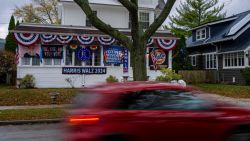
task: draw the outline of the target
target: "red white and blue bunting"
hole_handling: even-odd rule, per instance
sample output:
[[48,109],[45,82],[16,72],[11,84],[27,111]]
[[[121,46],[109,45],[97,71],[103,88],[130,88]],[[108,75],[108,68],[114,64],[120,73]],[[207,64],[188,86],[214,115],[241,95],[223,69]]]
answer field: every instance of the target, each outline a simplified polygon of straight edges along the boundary
[[157,39],[157,42],[158,46],[164,50],[165,50],[169,51],[167,50],[173,50],[176,46],[177,41],[175,40],[171,40],[161,39]]
[[115,41],[115,39],[111,37],[97,37],[99,42],[103,45],[112,45]]
[[95,38],[92,36],[77,36],[77,40],[83,45],[90,45],[92,42],[93,44],[93,42]]
[[152,38],[150,38],[147,42],[147,46],[149,46],[153,44],[154,43],[154,39]]
[[66,44],[70,42],[73,38],[73,36],[71,35],[58,35],[56,39],[57,39],[57,41],[63,44]]
[[31,33],[14,33],[15,38],[18,42],[20,44],[24,46],[27,46],[28,47],[33,45],[37,42],[39,38],[39,34]]
[[41,41],[45,43],[49,43],[55,40],[56,39],[56,35],[45,34],[41,34]]

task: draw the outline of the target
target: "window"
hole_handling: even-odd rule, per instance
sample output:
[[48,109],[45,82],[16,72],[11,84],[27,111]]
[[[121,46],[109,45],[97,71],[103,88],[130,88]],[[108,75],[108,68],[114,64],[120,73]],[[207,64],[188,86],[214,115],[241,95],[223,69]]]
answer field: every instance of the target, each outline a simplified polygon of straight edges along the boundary
[[101,49],[99,46],[98,49],[92,53],[92,55],[89,61],[86,62],[86,65],[89,66],[101,66]]
[[32,66],[40,66],[40,57],[32,57]]
[[61,65],[61,59],[53,59],[54,61],[54,65],[59,65],[57,66]]
[[204,29],[200,29],[196,31],[196,40],[201,40],[206,38],[206,28],[202,28]]
[[30,65],[31,58],[25,57],[23,57],[22,60],[22,65]]
[[40,58],[38,57],[24,57],[20,60],[22,60],[22,65],[25,66],[31,66],[29,65],[36,66],[40,66]]
[[236,67],[241,67],[245,66],[244,56],[244,52],[238,52],[236,53],[232,53],[224,54],[223,56],[224,66],[225,68]]
[[[86,17],[86,27],[92,27],[92,25],[89,19]],[[93,11],[94,15],[97,15],[97,11]]]
[[190,92],[179,91],[169,90],[154,90],[152,91],[143,91],[135,92],[131,94],[127,94],[122,97],[120,101],[120,102],[117,103],[118,109],[139,110],[191,110],[203,110],[211,108],[212,105],[211,105],[207,102],[195,96]]
[[44,58],[44,65],[52,65],[52,59],[50,58]]
[[145,12],[140,12],[139,15],[139,21],[142,29],[147,29],[148,28],[150,23],[149,22],[149,13]]
[[206,69],[216,69],[217,67],[217,55],[213,54],[208,54],[206,55],[205,55]]
[[190,56],[191,58],[191,62],[192,66],[196,66],[197,60],[197,56]]
[[72,53],[73,51],[71,49],[67,48],[66,51],[66,65],[70,66],[71,64],[72,66]]

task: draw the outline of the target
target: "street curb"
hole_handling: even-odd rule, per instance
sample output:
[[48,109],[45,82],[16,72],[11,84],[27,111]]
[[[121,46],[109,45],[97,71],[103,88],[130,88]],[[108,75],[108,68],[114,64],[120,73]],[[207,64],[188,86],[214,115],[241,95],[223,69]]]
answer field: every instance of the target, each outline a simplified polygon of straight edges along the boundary
[[64,119],[43,119],[39,120],[22,120],[6,121],[0,121],[0,126],[9,125],[18,125],[33,124],[43,124],[47,123],[45,124],[54,123],[60,123],[66,120]]

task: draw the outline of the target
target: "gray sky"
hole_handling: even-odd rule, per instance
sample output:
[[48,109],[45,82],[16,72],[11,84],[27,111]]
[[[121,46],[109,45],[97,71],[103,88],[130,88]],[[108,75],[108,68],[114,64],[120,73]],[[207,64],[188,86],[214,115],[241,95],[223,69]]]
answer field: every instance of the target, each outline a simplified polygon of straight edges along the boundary
[[[13,12],[13,10],[15,7],[16,6],[21,6],[30,2],[32,0],[0,0],[1,1],[0,8],[0,38],[5,38],[8,32],[8,24],[10,17]],[[227,16],[231,16],[231,15],[235,14],[248,10],[250,10],[250,0],[219,0],[221,4],[222,3],[225,3],[225,9],[223,9],[227,11]],[[177,0],[177,1],[172,11],[172,13],[175,13],[175,6],[176,8],[179,4],[181,0]]]

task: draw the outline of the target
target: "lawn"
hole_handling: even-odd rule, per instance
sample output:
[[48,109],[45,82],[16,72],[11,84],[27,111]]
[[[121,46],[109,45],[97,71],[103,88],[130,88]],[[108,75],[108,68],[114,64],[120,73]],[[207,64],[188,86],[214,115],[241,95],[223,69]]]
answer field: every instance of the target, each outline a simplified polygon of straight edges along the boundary
[[250,98],[250,86],[245,86],[233,85],[217,84],[198,84],[193,86],[205,92],[217,94],[229,97],[238,98]]
[[5,121],[22,120],[31,120],[48,119],[60,119],[65,117],[64,111],[62,109],[56,108],[49,108],[45,109],[34,109],[10,110],[0,110],[0,121]]
[[9,87],[0,86],[0,106],[4,106],[23,105],[48,105],[52,102],[50,94],[51,92],[55,92],[59,93],[59,95],[56,101],[56,104],[68,104],[72,103],[72,99],[78,91],[78,89],[17,89]]

